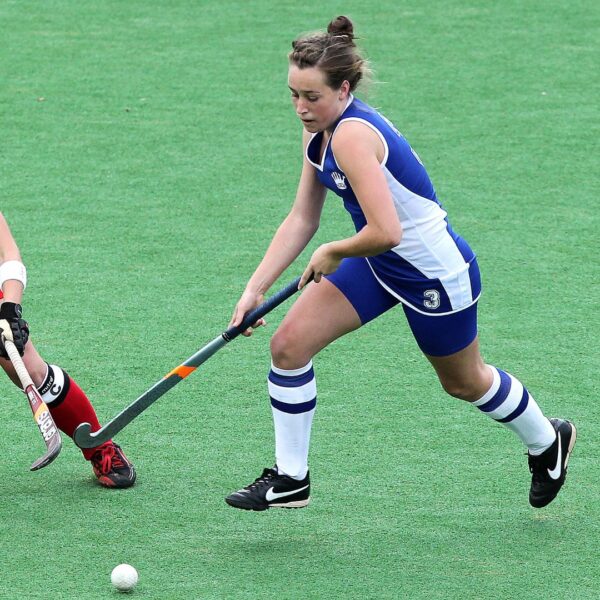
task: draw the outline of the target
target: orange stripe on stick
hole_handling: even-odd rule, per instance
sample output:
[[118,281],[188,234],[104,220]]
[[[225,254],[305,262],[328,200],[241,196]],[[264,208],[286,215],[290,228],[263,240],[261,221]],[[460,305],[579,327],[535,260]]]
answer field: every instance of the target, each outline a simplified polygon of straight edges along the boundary
[[196,369],[196,367],[193,367],[181,365],[174,369],[165,376],[165,379],[173,375],[178,375],[183,379],[186,377]]

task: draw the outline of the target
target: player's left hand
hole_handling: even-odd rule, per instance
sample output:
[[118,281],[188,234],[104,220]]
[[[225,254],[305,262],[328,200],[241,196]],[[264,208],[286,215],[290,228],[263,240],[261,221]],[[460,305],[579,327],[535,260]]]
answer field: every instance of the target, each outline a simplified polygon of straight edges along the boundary
[[312,274],[315,283],[320,282],[322,276],[332,273],[337,270],[343,258],[336,253],[334,248],[334,244],[330,242],[322,245],[314,252],[301,278],[298,289],[302,289],[310,279]]
[[[229,326],[236,326],[240,325],[245,315],[264,301],[264,295],[248,289],[246,289],[237,303],[230,321]],[[252,335],[253,330],[260,326],[266,326],[266,322],[264,318],[261,318],[254,324],[243,332],[241,334],[247,337]]]
[[[29,337],[29,327],[27,322],[22,319],[22,310],[20,305],[10,302],[4,301],[0,307],[0,331],[5,338],[13,342],[19,353],[22,357]],[[1,341],[0,335],[0,357],[8,358],[8,355]]]

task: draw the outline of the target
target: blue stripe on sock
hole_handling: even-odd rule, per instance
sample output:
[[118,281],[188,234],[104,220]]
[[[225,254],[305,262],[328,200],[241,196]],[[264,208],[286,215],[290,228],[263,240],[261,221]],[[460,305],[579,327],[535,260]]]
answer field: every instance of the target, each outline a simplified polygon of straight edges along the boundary
[[297,414],[307,412],[314,409],[316,405],[316,397],[313,399],[307,402],[296,404],[282,402],[271,397],[271,405],[278,410],[286,413],[293,414]]
[[526,409],[528,405],[529,398],[529,394],[526,388],[524,386],[522,397],[516,409],[510,414],[506,417],[501,419],[497,419],[497,422],[502,423],[507,423],[515,419],[523,413]]
[[288,388],[299,387],[308,383],[314,379],[314,369],[311,367],[307,372],[299,375],[287,376],[278,374],[271,370],[269,373],[268,378],[272,383],[279,386]]
[[496,369],[500,376],[500,385],[495,395],[486,403],[477,407],[484,412],[491,412],[498,408],[507,398],[511,387],[511,379],[505,372],[499,369]]

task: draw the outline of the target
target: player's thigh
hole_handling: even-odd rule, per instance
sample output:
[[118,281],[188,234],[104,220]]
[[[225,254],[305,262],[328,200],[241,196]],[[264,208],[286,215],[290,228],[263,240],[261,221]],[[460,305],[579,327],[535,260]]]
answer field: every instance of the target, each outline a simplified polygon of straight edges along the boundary
[[[324,278],[318,283],[309,284],[286,316],[273,338],[271,346],[275,363],[283,368],[297,368],[289,366],[293,362],[303,363],[296,366],[302,366],[323,348],[336,339],[358,328],[398,304],[398,300],[389,294],[375,279],[365,258],[348,258],[343,260],[336,272]],[[280,364],[283,360],[287,365]]]
[[[271,351],[275,363],[283,368],[299,368],[330,343],[343,335],[360,327],[361,321],[355,309],[343,294],[324,277],[319,283],[309,283],[280,324],[271,341]],[[292,366],[289,361],[303,363]]]

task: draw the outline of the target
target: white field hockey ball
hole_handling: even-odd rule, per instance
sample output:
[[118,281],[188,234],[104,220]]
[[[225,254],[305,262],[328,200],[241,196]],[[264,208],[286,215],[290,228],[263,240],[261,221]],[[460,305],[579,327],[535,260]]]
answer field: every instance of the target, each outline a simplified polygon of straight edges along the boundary
[[138,581],[138,574],[135,568],[128,564],[120,564],[114,568],[111,574],[111,582],[116,589],[120,591],[129,591],[134,588]]

